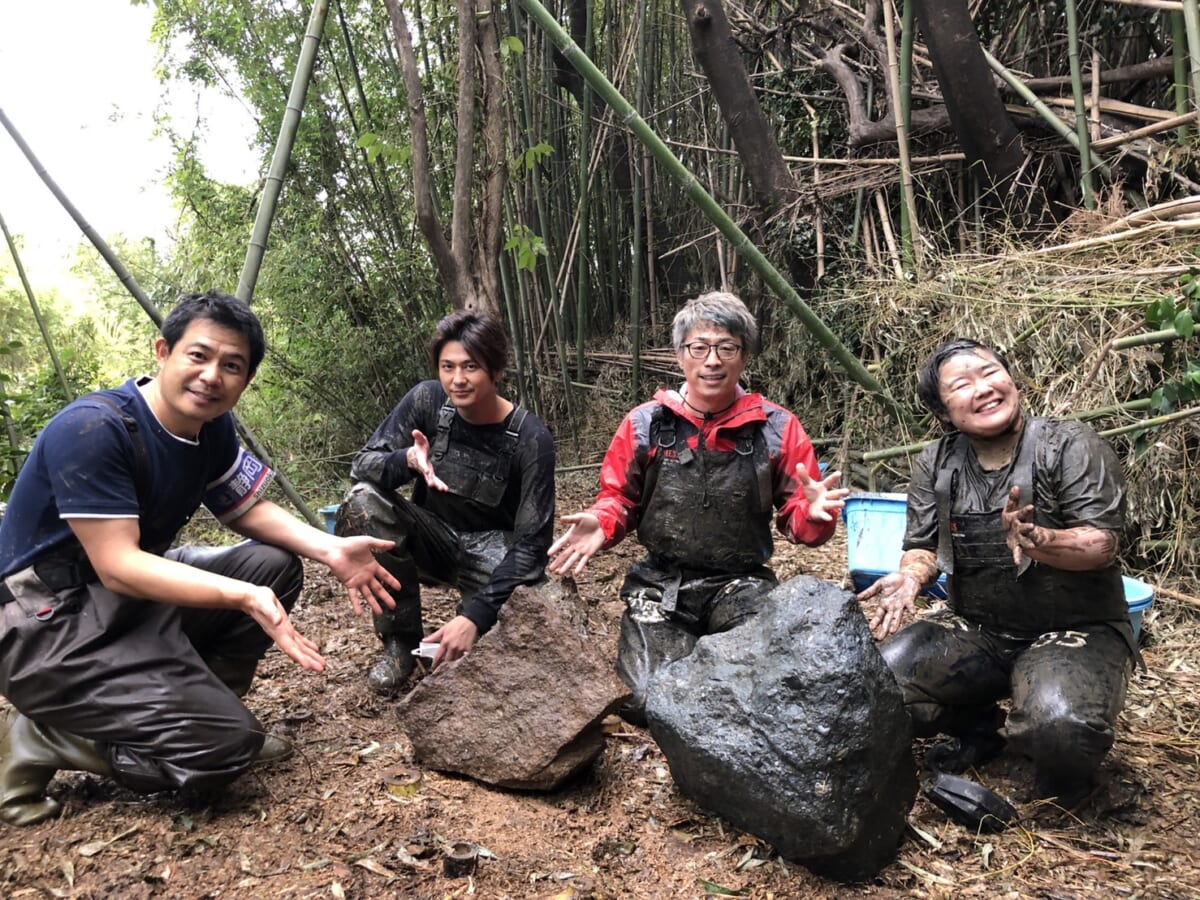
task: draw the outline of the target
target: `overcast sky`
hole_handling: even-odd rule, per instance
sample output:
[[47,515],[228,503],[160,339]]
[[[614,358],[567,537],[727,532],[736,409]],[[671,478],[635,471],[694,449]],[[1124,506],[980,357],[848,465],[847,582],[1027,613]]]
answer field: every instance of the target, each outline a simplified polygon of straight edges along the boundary
[[[6,3],[0,34],[0,105],[48,172],[93,227],[106,238],[120,232],[133,240],[149,236],[163,241],[175,218],[161,180],[171,155],[167,140],[153,138],[154,112],[163,98],[163,88],[154,78],[155,52],[149,37],[153,11],[149,5],[134,7],[126,0],[47,0]],[[35,290],[60,285],[73,246],[85,239],[4,129],[0,127],[0,211],[10,232],[23,238],[22,261]],[[171,113],[181,129],[187,132],[199,109],[214,136],[200,152],[209,173],[227,182],[250,183],[255,179],[261,161],[246,149],[251,116],[235,102],[215,95],[196,96],[176,88],[171,96]],[[8,261],[8,249],[0,239],[0,257]]]

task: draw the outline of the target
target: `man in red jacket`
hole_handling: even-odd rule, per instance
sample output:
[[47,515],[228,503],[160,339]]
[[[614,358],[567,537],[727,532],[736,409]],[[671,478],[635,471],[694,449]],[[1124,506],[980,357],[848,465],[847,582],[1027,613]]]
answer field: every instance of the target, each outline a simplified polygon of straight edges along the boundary
[[816,547],[834,534],[837,514],[848,491],[837,488],[840,472],[822,480],[811,443],[795,415],[738,384],[758,340],[755,320],[741,300],[726,292],[712,292],[687,302],[673,320],[673,342],[685,382],[678,390],[658,389],[653,400],[630,411],[616,432],[603,462],[598,499],[587,511],[562,517],[571,527],[550,547],[550,572],[578,574],[597,551],[614,546],[634,529],[648,554],[631,568],[620,593],[626,604],[619,641],[617,669],[634,694],[622,713],[631,723],[644,724],[647,683],[660,666],[690,654],[700,636],[729,630],[758,611],[762,596],[778,583],[767,564],[773,551],[772,520],[789,541]]

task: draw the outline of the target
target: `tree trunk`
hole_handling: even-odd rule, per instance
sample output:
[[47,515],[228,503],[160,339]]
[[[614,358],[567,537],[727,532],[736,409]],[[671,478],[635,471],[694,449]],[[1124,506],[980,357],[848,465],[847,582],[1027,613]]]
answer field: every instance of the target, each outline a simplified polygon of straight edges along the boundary
[[694,53],[709,82],[756,195],[757,204],[765,213],[775,212],[791,200],[796,186],[778,145],[773,129],[767,121],[752,88],[739,48],[733,41],[728,20],[719,0],[681,0],[682,12],[688,23]]
[[[454,309],[481,309],[500,315],[499,252],[502,233],[501,203],[507,176],[503,136],[503,91],[496,26],[490,2],[478,3],[483,25],[478,25],[476,3],[471,0],[457,0],[459,28],[455,174],[449,239],[433,201],[431,189],[432,158],[429,147],[422,85],[407,20],[399,0],[385,0],[406,88],[412,139],[413,194],[417,223],[430,248],[441,280]],[[472,200],[475,178],[476,91],[482,94],[483,183],[478,231],[472,218]],[[476,53],[483,58],[482,77],[476,71]]]
[[952,127],[965,154],[985,186],[1004,196],[1009,182],[1024,163],[1024,153],[1017,130],[1005,109],[989,67],[982,53],[977,33],[966,0],[914,0],[916,12]]

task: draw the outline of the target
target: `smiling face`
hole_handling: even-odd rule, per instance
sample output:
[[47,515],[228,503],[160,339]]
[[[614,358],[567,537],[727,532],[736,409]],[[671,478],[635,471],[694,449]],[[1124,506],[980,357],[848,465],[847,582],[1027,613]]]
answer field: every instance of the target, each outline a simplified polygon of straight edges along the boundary
[[940,397],[946,408],[948,421],[961,432],[972,438],[985,439],[997,438],[1012,432],[1020,423],[1019,393],[1009,373],[995,356],[983,349],[975,349],[955,354],[943,362],[938,372],[938,384]]
[[171,349],[164,338],[157,339],[155,349],[159,370],[146,395],[151,408],[164,427],[180,437],[195,438],[205,423],[215,419],[233,408],[249,383],[250,348],[248,338],[205,317],[192,320]]
[[440,382],[450,401],[465,420],[474,424],[481,424],[494,421],[497,414],[499,400],[494,375],[469,354],[463,344],[457,341],[448,341],[441,349],[438,360],[438,374]]
[[[686,400],[693,409],[703,412],[718,413],[730,406],[737,397],[738,382],[747,364],[747,357],[743,342],[732,336],[730,332],[711,323],[703,322],[687,334],[677,354],[680,367],[684,375],[687,388]],[[703,359],[693,358],[687,346],[700,341],[712,347]],[[721,359],[716,349],[720,344],[732,344],[740,348],[733,358],[728,360]]]

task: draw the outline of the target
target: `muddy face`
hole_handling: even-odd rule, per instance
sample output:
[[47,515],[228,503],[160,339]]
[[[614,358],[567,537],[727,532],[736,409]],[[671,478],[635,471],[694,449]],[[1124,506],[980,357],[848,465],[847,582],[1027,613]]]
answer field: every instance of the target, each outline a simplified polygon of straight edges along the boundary
[[946,360],[939,369],[939,393],[951,424],[969,437],[987,439],[999,437],[1014,430],[1020,420],[1019,393],[1009,373],[997,358],[983,349],[975,349],[957,354]]

